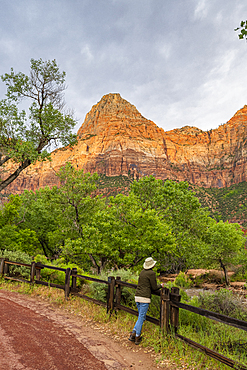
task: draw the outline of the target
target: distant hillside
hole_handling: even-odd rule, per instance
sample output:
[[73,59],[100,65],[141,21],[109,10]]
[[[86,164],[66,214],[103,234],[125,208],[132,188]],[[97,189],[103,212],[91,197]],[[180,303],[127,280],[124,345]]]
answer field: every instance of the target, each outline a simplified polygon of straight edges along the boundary
[[129,191],[130,185],[133,181],[133,177],[123,176],[122,175],[118,176],[113,176],[109,177],[104,175],[100,175],[100,177],[98,181],[98,185],[99,193],[103,195],[108,197],[111,196],[116,196],[116,195],[121,193],[127,195]]
[[[225,221],[236,222],[247,228],[247,182],[241,182],[243,183],[235,184],[226,188],[202,188],[191,185],[191,190],[193,190],[201,203],[202,207],[208,207],[209,210],[213,218]],[[103,196],[115,196],[119,193],[128,194],[130,185],[133,181],[133,176],[117,176],[109,177],[101,174],[98,184],[99,184],[99,192],[103,194]]]
[[203,188],[195,187],[193,188],[203,207],[208,207],[210,211],[212,216],[216,219],[221,219],[224,221],[237,222],[243,226],[243,227],[247,227],[247,182],[242,182],[238,184],[234,184],[229,187],[225,188]]

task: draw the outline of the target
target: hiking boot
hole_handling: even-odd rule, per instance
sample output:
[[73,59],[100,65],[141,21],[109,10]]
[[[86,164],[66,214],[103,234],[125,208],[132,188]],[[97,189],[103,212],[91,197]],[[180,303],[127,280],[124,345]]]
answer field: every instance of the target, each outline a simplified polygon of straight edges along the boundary
[[136,334],[136,332],[131,332],[130,335],[131,336],[127,339],[130,341],[135,342]]
[[140,336],[135,336],[135,345],[139,345],[141,343],[142,339],[142,337]]

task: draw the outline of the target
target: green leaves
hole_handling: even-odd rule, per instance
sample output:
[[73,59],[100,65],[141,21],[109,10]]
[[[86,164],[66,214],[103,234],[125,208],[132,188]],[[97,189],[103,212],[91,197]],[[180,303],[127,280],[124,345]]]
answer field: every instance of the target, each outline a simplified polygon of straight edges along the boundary
[[108,246],[111,256],[108,256],[108,262],[109,266],[127,267],[140,266],[147,255],[151,255],[157,258],[160,254],[164,254],[167,250],[172,250],[173,244],[175,240],[172,234],[171,228],[159,218],[154,210],[147,209],[143,211],[137,198],[132,192],[129,196],[119,195],[115,198],[111,198],[108,206],[104,211],[97,214],[95,223],[100,232],[101,238],[101,243]]
[[15,222],[19,217],[19,211],[22,203],[21,198],[17,195],[10,195],[9,199],[0,210],[0,228],[4,227],[6,225],[10,225],[15,224]]
[[[60,142],[64,146],[70,145],[71,146],[77,143],[76,134],[71,133],[71,129],[74,125],[74,121],[72,117],[68,114],[64,114],[53,106],[52,103],[48,103],[41,111],[39,105],[34,101],[29,109],[30,111],[29,120],[30,118],[30,129],[26,131],[26,135],[27,139],[35,143],[38,151],[41,151],[44,147],[48,147],[52,143],[58,146]],[[40,140],[40,130],[42,134],[42,140]],[[41,125],[37,125],[37,122],[41,122]]]
[[20,215],[24,221],[19,226],[20,229],[25,229],[27,228],[34,231],[38,239],[37,246],[37,250],[42,251],[47,256],[52,256],[60,251],[60,245],[65,242],[66,234],[61,227],[61,223],[62,211],[60,206],[56,204],[56,198],[57,188],[50,189],[47,187],[43,189],[36,190],[36,192],[26,191],[21,195],[22,202],[22,206],[20,211]]
[[247,37],[247,21],[241,21],[240,26],[241,27],[237,27],[237,28],[233,30],[236,31],[240,30],[240,33],[238,35],[239,39],[242,39]]
[[234,259],[240,251],[243,246],[244,246],[245,240],[243,236],[243,233],[238,224],[220,221],[217,223],[213,221],[207,231],[208,244],[210,245],[210,250],[209,261],[212,260],[218,262],[220,258],[224,264],[228,265],[233,262]]
[[143,210],[149,209],[154,210],[161,221],[168,225],[172,231],[172,234],[176,240],[174,248],[164,253],[162,257],[163,263],[168,268],[168,261],[171,261],[172,268],[176,270],[176,264],[179,268],[184,268],[195,265],[200,263],[198,256],[198,249],[204,245],[203,236],[207,226],[210,221],[207,211],[202,209],[198,199],[192,191],[190,191],[186,182],[182,182],[178,183],[170,180],[164,181],[155,179],[153,176],[141,178],[138,182],[134,182],[131,188],[131,192],[137,197]]
[[205,237],[207,242],[206,247],[202,252],[205,257],[204,266],[207,267],[213,264],[217,267],[219,267],[223,269],[225,276],[225,280],[227,285],[229,284],[226,267],[233,265],[238,261],[239,256],[243,249],[245,243],[245,239],[243,233],[239,225],[235,223],[230,223],[221,221],[217,222],[213,220],[212,221],[205,234]]
[[[65,104],[63,91],[65,90],[65,72],[60,72],[57,64],[55,60],[49,61],[37,60],[31,59],[30,75],[28,76],[21,72],[17,73],[11,67],[11,72],[1,76],[2,81],[6,83],[7,88],[6,99],[0,101],[0,166],[12,159],[18,166],[0,185],[0,191],[8,185],[28,166],[38,160],[51,159],[48,150],[51,147],[74,145],[77,141],[76,136],[72,131],[76,123],[72,114],[63,110]],[[29,114],[27,115],[25,111],[18,112],[18,103],[24,99],[30,100]]]
[[24,229],[20,230],[18,227],[18,223],[20,222],[20,208],[22,204],[21,197],[17,195],[15,196],[11,195],[9,202],[5,203],[3,207],[0,212],[0,250],[19,250],[25,252],[33,253],[36,248],[38,241],[35,233],[29,229]]
[[1,76],[2,81],[6,83],[7,87],[7,97],[14,101],[18,101],[24,98],[30,98],[37,101],[39,105],[44,106],[50,102],[60,107],[63,99],[63,95],[62,93],[65,89],[64,83],[66,74],[64,72],[60,72],[56,60],[43,61],[41,58],[37,60],[31,59],[30,64],[30,77],[21,72],[17,73],[11,67],[11,72]]
[[137,270],[141,269],[145,258],[151,256],[158,261],[157,268],[162,271],[177,271],[191,267],[209,267],[217,264],[224,268],[240,256],[244,242],[242,232],[237,224],[218,223],[210,217],[207,211],[201,207],[199,201],[189,189],[187,183],[177,183],[169,180],[164,182],[150,176],[133,183],[128,197],[122,194],[107,199],[97,196],[97,187],[98,175],[86,173],[82,170],[78,170],[68,163],[59,170],[60,187],[46,188],[38,190],[34,193],[26,191],[22,196],[12,196],[9,203],[5,204],[0,214],[0,247],[22,250],[30,253],[42,251],[47,256],[60,255],[67,262],[79,264],[86,270],[94,269],[99,273],[105,269],[131,268]]

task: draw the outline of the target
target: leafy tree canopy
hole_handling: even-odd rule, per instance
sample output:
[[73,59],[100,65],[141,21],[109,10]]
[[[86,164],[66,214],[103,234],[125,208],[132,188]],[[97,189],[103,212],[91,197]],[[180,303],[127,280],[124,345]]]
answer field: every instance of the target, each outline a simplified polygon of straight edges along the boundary
[[[7,88],[6,99],[0,100],[0,166],[2,166],[10,161],[15,164],[9,174],[2,179],[0,183],[0,191],[2,190],[18,177],[20,173],[32,163],[38,160],[50,159],[48,150],[51,145],[56,146],[72,145],[76,143],[76,135],[71,132],[76,123],[71,113],[65,111],[64,107],[65,105],[63,93],[65,89],[65,72],[60,72],[59,68],[55,60],[49,61],[37,60],[31,59],[30,74],[28,76],[21,72],[17,73],[11,67],[11,72],[1,76],[2,81],[6,84]],[[29,113],[24,110],[19,111],[18,104],[24,99],[30,100]]]
[[244,248],[245,240],[243,233],[238,224],[234,223],[231,223],[220,221],[217,223],[214,219],[210,226],[207,230],[206,235],[207,241],[207,245],[203,252],[204,252],[205,260],[204,264],[209,264],[215,263],[217,267],[222,268],[224,272],[226,284],[229,285],[229,281],[227,273],[227,266],[233,265],[242,249]]
[[238,35],[239,39],[243,39],[244,37],[246,40],[247,34],[247,20],[245,21],[241,21],[240,26],[235,29],[235,31],[239,31],[240,29],[240,33]]
[[205,243],[203,236],[211,220],[206,211],[201,209],[199,201],[188,188],[188,184],[169,181],[156,180],[153,176],[149,176],[134,182],[128,196],[120,194],[115,197],[110,197],[103,208],[99,208],[87,221],[81,224],[83,237],[72,241],[67,240],[62,248],[62,253],[65,257],[70,258],[89,256],[94,266],[98,272],[105,268],[141,268],[144,259],[148,256],[152,256],[158,260],[158,268],[165,270],[171,268],[172,262],[179,269],[202,262],[202,254],[197,252]]
[[55,187],[51,189],[48,187],[34,191],[26,191],[21,195],[22,203],[20,210],[20,216],[23,221],[19,226],[20,229],[29,229],[36,233],[36,236],[38,240],[38,247],[36,252],[37,254],[40,249],[46,257],[51,257],[59,253],[60,247],[64,242],[66,236],[63,229],[61,227],[61,223],[62,211],[60,206],[56,204],[55,200],[56,198],[57,188]]
[[21,198],[17,195],[15,196],[11,195],[9,202],[5,203],[3,207],[0,210],[0,250],[16,251],[20,251],[32,254],[37,250],[37,246],[38,242],[35,232],[27,228],[19,229],[19,224],[24,221],[20,218],[20,208],[22,203]]
[[158,180],[151,176],[142,178],[132,184],[129,196],[119,194],[115,197],[104,198],[97,196],[98,174],[85,173],[81,170],[77,170],[68,163],[57,173],[60,179],[60,187],[46,188],[35,191],[27,191],[21,196],[11,197],[0,212],[0,249],[21,250],[31,254],[35,250],[38,254],[41,249],[48,258],[59,254],[66,262],[79,264],[86,271],[93,269],[99,273],[105,269],[131,268],[137,270],[141,269],[145,258],[151,256],[158,261],[157,268],[162,271],[170,271],[177,272],[188,268],[209,267],[220,266],[226,274],[226,269],[234,260],[238,263],[245,239],[238,225],[215,221],[209,215],[208,211],[202,208],[198,200],[185,182],[165,181]]
[[83,230],[83,226],[92,220],[97,209],[102,208],[102,204],[100,201],[100,197],[96,195],[98,175],[97,173],[92,174],[88,173],[84,173],[83,169],[80,170],[76,169],[68,162],[65,166],[61,167],[57,175],[59,177],[61,184],[56,193],[56,198],[54,198],[55,203],[61,207],[63,218],[63,226],[70,234],[73,239],[79,237],[84,238]]
[[196,266],[202,264],[202,255],[197,251],[204,247],[204,235],[207,227],[210,223],[211,219],[207,210],[202,208],[194,193],[190,190],[187,182],[177,182],[169,180],[165,181],[155,179],[153,176],[142,178],[131,185],[131,190],[139,200],[141,206],[143,210],[151,209],[155,211],[160,220],[166,223],[172,230],[173,235],[176,239],[176,248],[163,254],[161,258],[161,262],[165,269],[170,268],[178,271],[192,265]]

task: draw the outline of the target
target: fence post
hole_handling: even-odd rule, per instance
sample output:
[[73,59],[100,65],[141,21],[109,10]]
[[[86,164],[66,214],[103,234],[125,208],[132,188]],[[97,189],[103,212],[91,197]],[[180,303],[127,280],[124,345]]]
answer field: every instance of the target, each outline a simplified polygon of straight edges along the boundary
[[[9,265],[10,264],[4,263],[4,274],[9,274]],[[5,261],[9,261],[9,259],[7,258],[5,258]]]
[[3,278],[4,274],[4,273],[5,267],[4,269],[5,265],[4,267],[5,263],[5,259],[3,258],[1,258],[0,261],[0,274]]
[[[176,333],[178,328],[179,320],[179,308],[175,307],[171,305],[170,310],[170,319],[171,325],[174,329],[175,334]],[[179,294],[179,288],[175,287],[172,287],[171,290],[170,297],[170,301],[176,303],[176,302],[180,302],[181,297]]]
[[70,290],[70,281],[71,269],[69,268],[67,268],[65,274],[65,299],[67,300],[69,296]]
[[34,283],[35,271],[35,263],[33,260],[31,264],[30,277],[30,283]]
[[39,268],[37,267],[41,266],[41,262],[37,262],[35,265],[36,271],[36,281],[40,281],[41,279],[41,267]]
[[160,300],[160,327],[163,333],[169,333],[170,329],[169,327],[170,307],[170,293],[168,288],[163,288],[161,289]]
[[116,295],[115,302],[116,304],[120,304],[121,302],[121,294],[122,288],[120,284],[117,283],[120,281],[121,281],[121,277],[117,276],[116,279],[115,284],[116,282]]
[[107,314],[110,310],[110,314],[111,314],[114,308],[114,293],[115,281],[115,277],[111,276],[112,277],[108,277],[108,286],[107,303]]
[[77,279],[76,276],[73,275],[77,275],[77,268],[72,268],[71,274],[72,276],[72,291],[76,292],[77,291],[76,284]]

